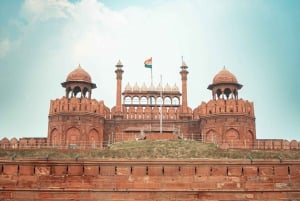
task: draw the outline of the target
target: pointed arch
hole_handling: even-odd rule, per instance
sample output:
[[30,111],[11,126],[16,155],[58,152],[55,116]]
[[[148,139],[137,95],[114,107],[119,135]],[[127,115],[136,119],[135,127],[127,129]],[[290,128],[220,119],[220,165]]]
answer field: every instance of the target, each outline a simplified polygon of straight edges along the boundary
[[66,133],[66,139],[68,147],[70,145],[78,145],[76,146],[80,145],[80,130],[78,128],[72,127],[68,129]]
[[56,146],[60,145],[61,143],[61,141],[59,133],[57,129],[55,127],[51,132],[51,139],[50,137],[51,141],[51,145]]
[[88,145],[92,147],[93,148],[94,148],[99,145],[100,137],[99,138],[99,133],[97,129],[94,128],[90,130],[88,136]]
[[240,138],[240,135],[238,130],[233,128],[229,128],[225,133],[223,139],[225,142],[230,144],[237,143]]
[[214,143],[218,141],[218,136],[217,131],[213,129],[209,129],[206,133],[205,136],[206,142],[209,142]]
[[254,135],[252,131],[250,130],[248,130],[246,135],[245,138],[245,144],[246,142],[245,147],[248,148],[252,148],[254,145]]

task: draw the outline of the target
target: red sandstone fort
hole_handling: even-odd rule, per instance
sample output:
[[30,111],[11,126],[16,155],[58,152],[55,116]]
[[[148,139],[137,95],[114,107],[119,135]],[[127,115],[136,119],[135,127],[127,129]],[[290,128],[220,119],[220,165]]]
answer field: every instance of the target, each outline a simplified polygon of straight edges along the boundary
[[71,72],[61,85],[65,88],[65,96],[51,101],[49,113],[48,138],[22,138],[18,140],[14,137],[10,140],[6,138],[1,139],[1,147],[17,148],[39,146],[46,146],[88,148],[104,147],[108,144],[120,141],[140,139],[174,139],[178,138],[191,139],[218,144],[222,148],[265,149],[299,149],[299,142],[283,140],[257,140],[256,135],[254,108],[253,102],[241,99],[237,94],[242,87],[235,76],[224,67],[220,72],[213,77],[212,83],[207,86],[212,93],[212,98],[207,102],[203,102],[197,107],[192,109],[188,105],[187,87],[188,77],[188,66],[183,62],[180,68],[181,84],[181,92],[178,86],[160,86],[132,85],[128,83],[122,92],[123,64],[119,61],[116,65],[116,105],[112,108],[108,108],[103,102],[92,98],[92,90],[96,88],[96,84],[92,82],[91,76],[80,66]]
[[[286,140],[256,139],[254,107],[252,102],[242,99],[237,95],[242,86],[235,76],[225,68],[213,77],[212,83],[207,86],[212,93],[212,98],[207,102],[201,102],[197,108],[188,107],[187,85],[188,79],[188,66],[183,62],[180,68],[181,84],[181,92],[178,86],[159,86],[133,85],[127,84],[122,92],[122,77],[124,72],[122,64],[119,60],[115,67],[117,85],[116,92],[116,105],[112,108],[108,108],[103,102],[92,98],[92,90],[96,88],[96,84],[92,82],[91,76],[80,66],[73,70],[61,84],[65,91],[64,96],[50,102],[48,133],[48,138],[14,138],[10,139],[4,138],[0,141],[1,149],[20,149],[46,147],[69,149],[90,149],[106,147],[110,144],[121,141],[151,139],[189,139],[217,144],[219,148],[226,150],[230,148],[257,150],[299,150],[299,142]],[[127,160],[123,159],[107,160],[85,159],[79,160],[13,159],[0,159],[0,200],[112,200],[141,200],[212,201],[223,200],[246,201],[244,200],[293,201],[300,200],[300,160],[272,160],[218,159],[146,160]]]

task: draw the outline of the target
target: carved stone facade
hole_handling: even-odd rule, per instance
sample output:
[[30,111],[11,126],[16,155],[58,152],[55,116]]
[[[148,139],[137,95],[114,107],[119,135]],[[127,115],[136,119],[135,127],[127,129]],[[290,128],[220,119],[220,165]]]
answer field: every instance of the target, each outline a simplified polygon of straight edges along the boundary
[[50,106],[48,136],[48,144],[53,146],[57,145],[83,147],[100,146],[105,146],[109,143],[125,140],[142,139],[149,138],[154,139],[191,138],[199,140],[217,143],[229,147],[252,148],[256,139],[254,110],[253,103],[238,98],[238,91],[243,87],[238,82],[235,76],[224,68],[213,78],[213,83],[208,86],[208,89],[212,90],[212,99],[208,103],[202,102],[198,107],[193,110],[188,106],[187,91],[187,83],[188,67],[183,61],[180,72],[182,84],[182,91],[175,85],[171,87],[168,83],[165,87],[161,85],[147,87],[144,83],[141,87],[136,84],[132,86],[128,83],[122,93],[122,86],[123,64],[119,61],[116,65],[116,70],[115,70],[117,83],[116,96],[116,105],[110,109],[104,105],[103,101],[98,101],[91,98],[92,89],[96,88],[96,84],[92,83],[91,76],[80,66],[69,74],[66,81],[61,84],[66,90],[66,95],[60,99],[52,100]]

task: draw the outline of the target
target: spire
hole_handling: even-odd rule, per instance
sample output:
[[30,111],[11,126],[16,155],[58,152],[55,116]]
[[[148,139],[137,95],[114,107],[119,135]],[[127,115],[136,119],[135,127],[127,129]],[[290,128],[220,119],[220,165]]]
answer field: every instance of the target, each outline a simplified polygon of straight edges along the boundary
[[120,58],[115,66],[118,68],[122,68],[123,66],[122,62],[120,60]]
[[183,59],[183,55],[182,57],[182,63],[181,68],[182,70],[186,70],[188,67]]

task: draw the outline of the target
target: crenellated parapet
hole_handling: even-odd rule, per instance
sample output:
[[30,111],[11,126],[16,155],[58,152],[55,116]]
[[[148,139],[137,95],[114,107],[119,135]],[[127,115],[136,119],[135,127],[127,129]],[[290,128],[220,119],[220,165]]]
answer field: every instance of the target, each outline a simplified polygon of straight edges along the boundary
[[101,115],[107,119],[110,119],[110,108],[106,107],[103,101],[98,101],[95,99],[83,98],[79,99],[75,97],[71,98],[62,97],[62,98],[54,100],[51,100],[50,104],[50,108],[49,115],[50,116],[61,113],[90,113],[94,114]]
[[208,102],[203,102],[196,108],[193,111],[194,118],[197,119],[204,117],[210,116],[221,115],[244,115],[250,117],[255,118],[254,110],[254,106],[253,102],[250,102],[246,100],[241,99],[237,100],[231,99],[226,100],[224,99],[220,99],[216,100],[211,100]]

